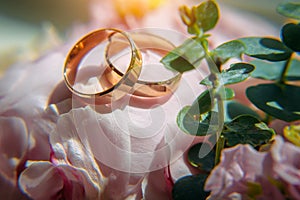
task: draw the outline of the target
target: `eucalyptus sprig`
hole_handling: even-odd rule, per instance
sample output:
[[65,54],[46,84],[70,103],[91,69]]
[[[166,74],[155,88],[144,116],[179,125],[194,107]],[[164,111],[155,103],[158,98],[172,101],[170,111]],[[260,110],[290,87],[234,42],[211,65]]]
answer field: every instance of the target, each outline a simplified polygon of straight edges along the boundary
[[[190,8],[186,6],[180,7],[180,16],[188,31],[192,36],[164,57],[161,61],[167,68],[183,73],[188,71],[197,69],[202,61],[206,61],[211,74],[203,80],[199,80],[200,84],[207,86],[207,90],[200,94],[191,105],[187,105],[178,113],[177,122],[179,128],[188,134],[196,136],[210,136],[211,145],[218,144],[212,149],[205,144],[197,144],[189,149],[188,155],[191,165],[200,169],[203,174],[182,178],[176,182],[173,191],[173,199],[204,199],[209,193],[203,190],[199,192],[199,188],[203,188],[207,175],[214,166],[218,163],[222,149],[239,144],[250,144],[257,149],[271,140],[275,132],[267,126],[271,119],[281,119],[289,122],[300,119],[300,87],[289,82],[300,81],[300,62],[296,55],[300,50],[300,23],[288,23],[281,28],[281,39],[267,37],[253,37],[241,38],[227,42],[210,51],[208,44],[209,36],[207,32],[215,27],[219,18],[219,8],[216,0],[208,0]],[[233,100],[235,91],[225,86],[245,81],[251,76],[257,78],[274,81],[273,83],[263,84],[247,88],[246,92],[249,99],[255,106],[265,112],[268,117],[264,119],[253,110]],[[278,5],[277,10],[282,15],[298,20],[300,19],[300,4],[287,1]],[[251,56],[254,60],[248,63],[242,62],[231,64],[229,69],[223,69],[224,64],[232,58],[238,58],[242,60],[242,55]],[[196,185],[197,191],[192,187],[185,187],[188,179],[190,185]],[[205,157],[201,157],[200,152],[205,149]],[[192,190],[183,194],[182,190]]]

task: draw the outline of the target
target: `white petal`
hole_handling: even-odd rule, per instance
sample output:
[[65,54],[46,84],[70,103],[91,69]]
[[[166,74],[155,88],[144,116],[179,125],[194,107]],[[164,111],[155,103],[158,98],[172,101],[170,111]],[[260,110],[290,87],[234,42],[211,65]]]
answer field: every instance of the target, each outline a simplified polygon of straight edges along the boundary
[[45,161],[41,161],[33,163],[29,166],[29,167],[22,172],[19,179],[19,183],[21,190],[22,190],[27,194],[34,199],[39,200],[45,200],[49,199],[49,200],[55,197],[57,197],[58,194],[63,188],[64,183],[62,178],[58,170],[54,167],[52,163]]
[[18,166],[22,160],[24,156],[27,151],[28,145],[28,139],[27,128],[23,120],[19,118],[15,117],[0,117],[0,175],[4,175],[14,183],[16,178],[16,171]]
[[34,62],[16,64],[15,66],[11,67],[0,81],[0,114],[20,116],[26,119],[29,117],[35,116],[42,112],[46,106],[48,101],[49,96],[55,87],[62,79],[62,74],[61,70],[64,62],[64,54],[61,52],[57,52],[53,53],[50,53],[46,56],[39,59]]

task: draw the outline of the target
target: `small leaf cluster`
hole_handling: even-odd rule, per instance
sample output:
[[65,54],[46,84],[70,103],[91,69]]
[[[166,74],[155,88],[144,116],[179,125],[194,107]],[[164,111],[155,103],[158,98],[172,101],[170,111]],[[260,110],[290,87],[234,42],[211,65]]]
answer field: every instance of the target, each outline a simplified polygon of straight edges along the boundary
[[296,22],[285,24],[281,29],[281,38],[277,40],[272,38],[243,38],[240,40],[244,41],[247,47],[246,54],[257,59],[251,62],[256,66],[256,70],[252,73],[252,77],[271,81],[271,83],[254,86],[247,88],[246,93],[250,101],[257,107],[266,113],[269,117],[283,120],[289,122],[300,120],[300,87],[296,84],[300,79],[300,61],[298,57],[300,50],[300,23],[295,21],[300,20],[300,3],[288,1],[278,4],[277,11],[281,14],[292,19]]
[[[208,144],[196,144],[189,149],[188,160],[191,165],[199,169],[203,174],[185,177],[177,181],[173,189],[173,199],[204,199],[210,194],[201,189],[207,177],[206,173],[210,172],[217,163],[221,149],[239,144],[249,144],[256,148],[268,143],[276,133],[267,126],[271,119],[279,119],[289,122],[300,119],[300,87],[296,84],[300,79],[300,61],[298,57],[300,50],[300,25],[297,21],[300,17],[300,4],[295,2],[287,1],[280,3],[277,8],[277,12],[295,21],[282,26],[280,39],[268,37],[249,37],[241,38],[227,42],[209,51],[208,40],[209,36],[207,32],[216,26],[219,18],[219,9],[215,0],[207,0],[191,8],[184,6],[180,7],[180,13],[182,21],[187,27],[187,31],[194,36],[187,40],[164,57],[161,61],[167,68],[183,73],[197,68],[203,60],[207,61],[211,74],[199,82],[208,88],[197,97],[191,105],[187,105],[178,113],[177,122],[179,128],[189,135],[202,136],[210,135],[211,141],[218,143],[216,147],[211,146],[212,151],[202,158],[199,157],[199,150]],[[248,107],[234,100],[234,91],[226,86],[244,81],[250,77],[267,80],[269,84],[261,84],[247,88],[246,93],[250,101],[258,108],[266,113],[265,119]],[[232,58],[237,58],[242,60],[243,56],[251,57],[252,61],[248,63],[242,62],[231,64],[227,70],[221,67]],[[284,131],[294,143],[299,143],[299,131],[295,133],[295,128]]]

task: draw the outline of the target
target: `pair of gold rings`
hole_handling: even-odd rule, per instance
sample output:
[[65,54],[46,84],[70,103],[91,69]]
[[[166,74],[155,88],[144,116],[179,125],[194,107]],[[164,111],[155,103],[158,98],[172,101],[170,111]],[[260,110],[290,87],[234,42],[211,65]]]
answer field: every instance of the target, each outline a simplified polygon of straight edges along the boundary
[[[109,104],[120,99],[129,94],[131,98],[131,104],[141,107],[147,107],[147,101],[151,100],[155,104],[160,104],[165,102],[171,96],[178,86],[179,82],[181,78],[181,74],[176,72],[169,72],[168,78],[159,81],[160,75],[160,70],[155,63],[155,58],[160,59],[175,47],[171,42],[157,35],[141,31],[135,31],[128,33],[117,29],[109,28],[97,30],[88,34],[78,41],[71,49],[66,59],[64,67],[64,80],[66,85],[73,94],[85,103],[98,105]],[[152,77],[147,76],[147,72],[152,67]],[[93,85],[89,88],[84,88],[86,85]],[[88,61],[90,57],[95,60]],[[142,69],[145,71],[143,76]]]

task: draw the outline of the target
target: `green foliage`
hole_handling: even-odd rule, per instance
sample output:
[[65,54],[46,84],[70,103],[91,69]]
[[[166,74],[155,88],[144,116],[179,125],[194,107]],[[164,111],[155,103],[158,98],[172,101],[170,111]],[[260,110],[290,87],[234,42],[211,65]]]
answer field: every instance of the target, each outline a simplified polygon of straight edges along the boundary
[[272,38],[252,37],[245,37],[247,38],[242,38],[238,40],[242,42],[243,42],[246,47],[245,54],[256,58],[263,59],[271,61],[281,61],[286,60],[291,56],[292,52],[289,48],[288,48],[280,41],[276,39]]
[[300,52],[300,24],[296,24],[290,23],[285,25],[284,25],[281,32],[282,36],[282,40],[285,45],[291,49],[296,52]]
[[203,190],[205,182],[207,178],[207,175],[200,174],[198,175],[192,175],[183,177],[178,180],[175,184],[172,191],[172,196],[173,200],[205,200],[207,196],[208,198],[209,192]]
[[266,124],[262,122],[258,119],[252,116],[248,115],[242,115],[237,117],[230,122],[225,124],[225,126],[223,132],[223,136],[224,136],[226,140],[226,144],[229,146],[233,146],[239,144],[249,144],[255,147],[263,144],[268,142],[272,137],[274,133],[273,130],[268,128]]
[[233,89],[229,88],[224,88],[224,90],[220,90],[220,96],[222,100],[229,100],[234,98],[235,97],[235,93]]
[[177,117],[177,124],[180,129],[186,133],[197,136],[203,136],[215,133],[218,128],[218,113],[213,111],[207,112],[203,114],[194,114],[195,110],[191,109],[191,106],[185,106],[179,113]]
[[161,62],[169,69],[177,71],[181,73],[195,69],[199,65],[201,61],[206,55],[206,51],[207,43],[206,38],[208,35],[203,34],[207,31],[211,29],[217,24],[219,17],[219,10],[217,5],[215,1],[211,0],[208,0],[196,6],[193,6],[191,9],[186,6],[182,6],[180,9],[180,14],[183,22],[187,25],[189,33],[196,35],[196,37],[189,39],[179,46],[170,52],[164,57],[162,58]]
[[205,52],[203,48],[200,40],[196,38],[190,38],[192,39],[187,39],[183,44],[174,49],[170,52],[164,57],[162,58],[161,63],[165,65],[164,66],[168,68],[168,69],[175,70],[181,73],[194,69],[198,66],[199,66],[201,61],[205,56]]
[[246,91],[247,96],[252,103],[260,109],[272,116],[279,119],[290,122],[292,121],[299,120],[300,118],[300,87],[284,84],[260,84],[260,85],[248,87]]
[[[178,127],[187,134],[198,136],[210,135],[209,140],[217,143],[215,148],[204,157],[198,156],[204,144],[197,144],[191,147],[188,152],[188,160],[191,165],[206,173],[210,171],[218,162],[222,149],[239,144],[249,144],[257,148],[269,142],[275,133],[262,120],[256,111],[234,100],[235,92],[231,89],[222,86],[239,83],[251,77],[273,81],[273,83],[253,86],[247,88],[246,93],[249,100],[259,109],[265,112],[269,116],[265,120],[277,118],[288,122],[300,120],[300,87],[286,83],[289,81],[300,81],[300,59],[294,55],[300,52],[300,25],[295,22],[284,25],[281,30],[281,39],[266,37],[245,37],[227,42],[212,50],[209,49],[208,35],[206,32],[215,27],[219,18],[219,9],[215,0],[207,0],[196,6],[189,8],[183,5],[180,9],[181,20],[187,25],[188,32],[194,36],[165,56],[161,61],[167,68],[183,73],[199,66],[202,60],[206,60],[211,74],[199,83],[208,87],[192,104],[184,107],[177,116]],[[176,182],[172,192],[173,199],[204,199],[209,195],[203,189],[207,175],[194,175],[185,177]],[[300,2],[286,1],[278,5],[277,10],[281,15],[300,20]],[[242,59],[243,54],[256,59],[247,64],[243,62],[231,64],[229,69],[222,70],[223,65],[233,58]],[[252,191],[253,197],[261,192],[261,188],[255,184],[249,183],[249,187]],[[299,138],[299,129],[285,133],[295,141]]]
[[[193,115],[197,115],[206,113],[212,109],[212,101],[211,90],[206,90],[202,93],[201,93],[193,103],[190,108],[190,109],[189,113]],[[235,96],[234,91],[233,89],[229,88],[224,88],[224,93],[221,93],[221,96],[223,100],[227,100],[231,99]]]
[[217,4],[215,3],[216,2],[211,0],[201,3],[200,5],[193,8],[195,11],[194,10],[196,21],[196,25],[205,32],[210,30],[213,28],[214,28],[218,21],[219,17],[219,10]]
[[[191,165],[199,169],[204,172],[208,172],[208,173],[212,170],[215,165],[214,161],[215,159],[215,152],[209,144],[203,143],[198,143],[190,148],[188,152],[188,160]],[[205,153],[208,152],[208,154],[203,156],[202,158],[201,152]]]
[[258,119],[260,119],[260,116],[253,110],[247,106],[244,105],[236,101],[232,100],[230,101],[225,101],[225,122],[229,122],[233,120],[235,118],[241,115],[250,115]]
[[[257,67],[255,69],[251,74],[252,77],[267,80],[276,81],[280,81],[281,75],[282,71],[283,72],[286,61],[276,62],[271,62],[260,60],[254,60],[250,62],[250,63]],[[300,60],[294,59],[292,59],[287,73],[285,79],[289,81],[295,81],[300,80]]]
[[300,5],[299,0],[297,3],[297,0],[294,0],[294,2],[292,1],[285,1],[281,3],[277,6],[277,12],[283,15],[284,16],[291,18],[300,20]]
[[212,50],[210,55],[212,56],[216,64],[219,65],[226,63],[229,59],[234,58],[240,58],[241,60],[242,55],[246,49],[245,45],[241,42],[237,40],[233,40],[225,43]]
[[190,108],[190,114],[195,115],[203,114],[206,113],[211,110],[212,107],[211,94],[209,91],[210,90],[206,90],[198,96],[196,100],[195,100]]
[[[275,81],[275,83],[270,84],[266,84],[249,87],[246,92],[249,99],[254,105],[271,116],[289,122],[300,119],[300,108],[299,104],[300,96],[299,98],[300,87],[292,85],[286,84],[286,81],[295,81],[300,80],[300,68],[299,66],[300,62],[297,58],[293,58],[294,52],[300,52],[300,24],[288,23],[283,26],[281,30],[281,41],[276,39],[268,38],[258,38],[260,37],[244,38],[239,40],[245,43],[246,49],[245,54],[259,59],[263,59],[268,61],[261,61],[255,60],[250,62],[256,66],[256,70],[252,74],[253,77],[267,80]],[[300,11],[300,3],[290,2],[292,1],[280,3],[277,9],[278,12],[286,16],[298,19]],[[278,61],[275,64],[274,61]]]
[[210,30],[211,29],[216,25],[219,18],[219,10],[217,5],[215,1],[211,0],[209,0],[202,3],[197,6],[193,6],[192,8],[188,8],[187,6],[182,6],[180,9],[180,13],[182,21],[187,25],[188,31],[191,35],[192,34],[200,36],[205,32]]
[[[250,77],[250,73],[256,68],[252,65],[247,63],[234,63],[236,64],[232,64],[230,68],[227,70],[222,71],[221,73],[216,76],[218,76],[218,80],[224,85],[227,85],[241,82],[245,80],[249,77]],[[208,77],[204,79],[199,83],[204,85],[211,86],[212,84],[212,83],[209,79],[209,77]]]
[[[218,117],[219,113],[212,111],[213,104],[212,103],[212,90],[206,90],[197,97],[197,98],[192,104],[191,106],[185,106],[179,113],[177,117],[177,123],[180,129],[186,133],[193,135],[199,136],[203,136],[209,134],[215,133],[218,127]],[[221,98],[224,100],[232,99],[234,96],[234,91],[229,88],[224,88],[223,93],[220,93]]]

